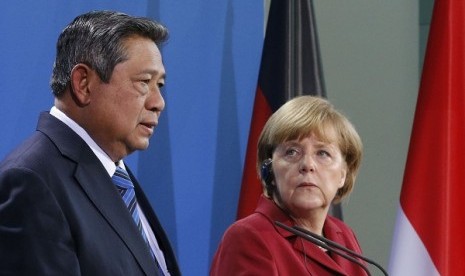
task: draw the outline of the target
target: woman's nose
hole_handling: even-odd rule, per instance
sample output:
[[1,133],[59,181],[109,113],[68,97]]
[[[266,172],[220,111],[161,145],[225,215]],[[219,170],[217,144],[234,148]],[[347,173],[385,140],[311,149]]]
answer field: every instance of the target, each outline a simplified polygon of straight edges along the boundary
[[302,173],[313,172],[315,171],[315,166],[316,164],[314,158],[310,155],[304,155],[301,160],[300,165],[299,171]]

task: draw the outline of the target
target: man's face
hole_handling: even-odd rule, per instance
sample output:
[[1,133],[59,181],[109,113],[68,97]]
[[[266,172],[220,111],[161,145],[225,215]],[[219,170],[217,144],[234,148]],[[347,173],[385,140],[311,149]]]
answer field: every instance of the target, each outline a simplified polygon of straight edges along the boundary
[[115,161],[124,157],[136,150],[146,149],[149,144],[149,140],[157,124],[161,112],[164,108],[165,103],[160,90],[165,81],[165,72],[160,51],[152,40],[140,37],[131,37],[124,42],[128,59],[116,65],[109,82],[105,83],[100,80],[93,80],[91,87],[90,122],[87,130],[91,136],[102,149]]

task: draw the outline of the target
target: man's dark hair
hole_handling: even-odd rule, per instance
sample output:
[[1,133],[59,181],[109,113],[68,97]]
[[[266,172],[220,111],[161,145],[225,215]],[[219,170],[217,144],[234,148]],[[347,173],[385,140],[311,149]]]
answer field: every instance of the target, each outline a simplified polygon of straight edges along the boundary
[[77,17],[63,30],[58,39],[56,47],[57,51],[52,75],[50,83],[53,93],[57,97],[61,96],[70,82],[70,75],[73,68],[77,63],[82,63],[87,65],[96,71],[102,81],[108,83],[115,66],[127,59],[124,43],[125,39],[133,36],[137,36],[149,38],[159,47],[168,37],[168,29],[161,24],[150,19],[142,17],[134,17],[123,13],[110,11],[93,11]]

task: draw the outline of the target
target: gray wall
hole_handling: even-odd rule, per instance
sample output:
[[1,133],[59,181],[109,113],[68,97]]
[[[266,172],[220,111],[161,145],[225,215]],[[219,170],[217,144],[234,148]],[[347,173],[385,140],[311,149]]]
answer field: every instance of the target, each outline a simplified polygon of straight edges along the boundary
[[314,0],[315,12],[319,31],[320,45],[328,97],[332,102],[348,116],[357,128],[364,142],[365,154],[358,180],[353,194],[343,205],[345,221],[355,230],[365,254],[387,267],[403,175],[416,101],[420,72],[420,47],[419,0]]

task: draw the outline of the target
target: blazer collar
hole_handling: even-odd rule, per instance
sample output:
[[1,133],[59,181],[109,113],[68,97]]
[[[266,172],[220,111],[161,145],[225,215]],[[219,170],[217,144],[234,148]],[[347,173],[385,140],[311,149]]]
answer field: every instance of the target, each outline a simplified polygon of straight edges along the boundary
[[[346,274],[339,264],[334,260],[325,252],[316,245],[274,224],[274,222],[278,221],[290,227],[294,226],[295,222],[273,202],[273,201],[262,196],[260,199],[256,212],[261,213],[267,217],[280,235],[291,243],[294,249],[304,254],[307,258],[311,259],[330,270],[334,271],[342,275]],[[332,220],[327,218],[323,230],[324,233],[327,238],[337,243],[344,244],[342,236],[342,231]],[[316,272],[312,271],[311,266],[306,267],[312,275],[316,275]]]
[[37,130],[48,136],[64,156],[76,162],[76,168],[74,176],[98,211],[117,233],[128,248],[147,275],[157,275],[154,262],[140,233],[127,210],[110,177],[101,163],[85,142],[73,131],[63,123],[46,112],[40,115]]

